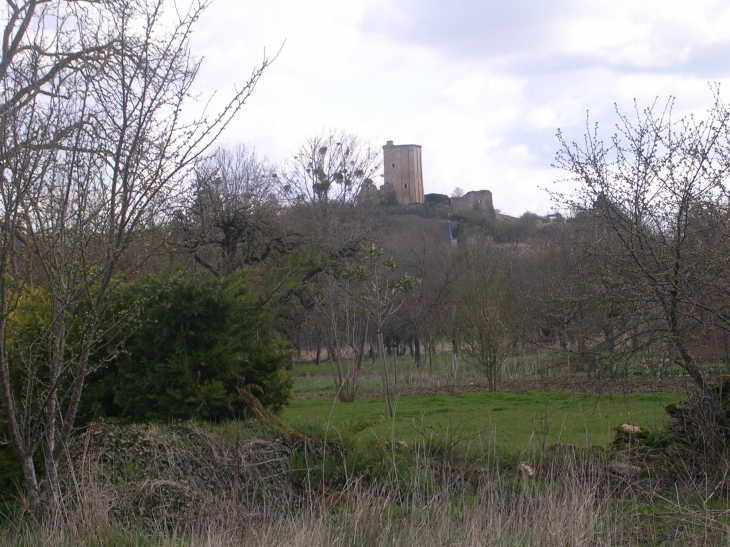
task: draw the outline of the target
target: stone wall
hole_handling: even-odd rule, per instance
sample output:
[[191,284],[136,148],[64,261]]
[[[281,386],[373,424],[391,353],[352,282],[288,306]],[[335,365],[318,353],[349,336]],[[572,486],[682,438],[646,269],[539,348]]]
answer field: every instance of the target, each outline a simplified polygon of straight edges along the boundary
[[451,201],[448,195],[442,194],[431,193],[424,196],[424,203],[439,204],[439,205],[450,206]]
[[471,191],[460,197],[451,197],[451,206],[455,212],[463,212],[475,210],[482,211],[491,218],[495,217],[491,191],[487,190],[481,190],[479,191]]

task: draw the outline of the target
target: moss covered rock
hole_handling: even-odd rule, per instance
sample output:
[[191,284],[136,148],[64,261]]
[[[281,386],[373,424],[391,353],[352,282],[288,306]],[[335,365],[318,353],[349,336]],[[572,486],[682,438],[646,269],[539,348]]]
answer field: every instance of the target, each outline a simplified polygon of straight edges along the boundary
[[650,432],[646,429],[636,425],[627,423],[622,423],[614,427],[616,434],[613,442],[613,446],[619,449],[642,445],[646,444]]

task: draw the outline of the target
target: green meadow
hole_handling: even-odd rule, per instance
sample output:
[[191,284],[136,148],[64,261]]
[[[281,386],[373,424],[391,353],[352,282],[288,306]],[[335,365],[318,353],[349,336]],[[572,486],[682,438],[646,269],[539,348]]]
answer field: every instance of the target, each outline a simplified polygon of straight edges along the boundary
[[[368,395],[350,403],[341,403],[336,398],[332,379],[327,374],[329,367],[325,364],[316,367],[307,364],[294,366],[294,399],[281,418],[303,432],[312,431],[333,439],[340,438],[367,440],[378,438],[415,444],[434,436],[450,438],[485,449],[512,452],[535,451],[556,443],[571,444],[577,446],[606,445],[613,440],[617,424],[626,422],[655,430],[669,421],[663,406],[680,400],[680,394],[662,393],[619,395],[604,395],[531,391],[521,394],[505,392],[475,392],[456,394],[393,396],[395,416],[386,420],[383,398],[373,396],[381,386],[374,368],[365,368],[360,390]],[[410,380],[414,387],[426,383],[430,388],[438,385],[441,380],[414,380],[413,364],[402,358],[401,367],[401,388]],[[434,373],[443,379],[445,364]],[[462,371],[462,377],[469,377],[470,372]]]

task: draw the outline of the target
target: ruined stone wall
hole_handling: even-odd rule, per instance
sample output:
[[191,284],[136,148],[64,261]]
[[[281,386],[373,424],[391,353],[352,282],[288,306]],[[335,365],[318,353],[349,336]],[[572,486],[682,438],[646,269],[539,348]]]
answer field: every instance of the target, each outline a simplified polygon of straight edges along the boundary
[[363,184],[358,195],[357,202],[362,205],[367,204],[375,204],[380,203],[381,199],[381,195],[375,184]]
[[451,206],[455,212],[462,212],[474,210],[481,210],[486,213],[489,217],[494,218],[495,214],[493,204],[491,191],[487,190],[471,191],[460,197],[451,197]]

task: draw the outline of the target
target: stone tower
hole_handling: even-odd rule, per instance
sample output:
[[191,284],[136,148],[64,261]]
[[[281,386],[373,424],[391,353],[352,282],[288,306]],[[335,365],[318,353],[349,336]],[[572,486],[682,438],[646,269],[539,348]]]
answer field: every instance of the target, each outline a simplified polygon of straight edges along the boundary
[[387,141],[387,145],[383,146],[384,162],[384,183],[380,190],[383,197],[393,191],[399,204],[424,203],[423,178],[421,156],[421,146],[412,144],[400,145],[394,145],[392,141]]

